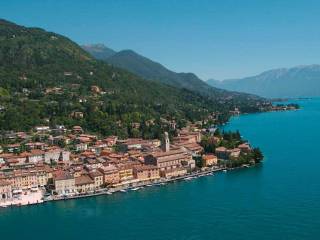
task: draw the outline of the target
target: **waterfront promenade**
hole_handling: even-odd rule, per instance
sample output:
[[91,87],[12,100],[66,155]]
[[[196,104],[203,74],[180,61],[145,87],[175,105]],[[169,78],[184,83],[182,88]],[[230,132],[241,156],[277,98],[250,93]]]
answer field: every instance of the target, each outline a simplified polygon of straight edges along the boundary
[[13,198],[9,200],[1,200],[0,203],[0,207],[19,206],[21,206],[30,205],[43,203],[43,199],[44,191],[40,189],[35,192],[27,191],[26,190],[25,194],[22,194],[18,197]]
[[44,202],[53,201],[69,200],[74,199],[91,197],[103,195],[110,195],[116,193],[126,192],[132,190],[137,190],[141,188],[147,187],[162,186],[173,182],[185,180],[191,180],[196,178],[201,177],[209,176],[216,172],[222,171],[227,169],[224,167],[214,167],[206,170],[194,172],[186,175],[172,178],[168,179],[161,179],[153,181],[149,181],[139,182],[132,184],[128,183],[126,184],[118,185],[117,187],[107,188],[103,188],[96,191],[81,194],[77,194],[66,196],[68,195],[62,196],[49,196],[51,197],[45,199]]
[[104,195],[108,195],[125,192],[132,190],[133,191],[138,190],[142,188],[149,187],[161,186],[178,181],[186,180],[186,181],[201,177],[209,176],[216,172],[228,170],[224,167],[220,167],[216,166],[201,171],[201,170],[182,176],[172,178],[168,179],[162,179],[151,181],[147,181],[131,183],[122,184],[117,186],[118,187],[103,188],[93,191],[80,194],[66,195],[61,196],[57,195],[51,195],[44,198],[44,191],[40,190],[34,193],[30,192],[26,194],[14,199],[10,201],[6,201],[0,202],[0,207],[17,207],[30,205],[41,204],[46,202],[55,201],[59,201],[76,199],[92,197]]

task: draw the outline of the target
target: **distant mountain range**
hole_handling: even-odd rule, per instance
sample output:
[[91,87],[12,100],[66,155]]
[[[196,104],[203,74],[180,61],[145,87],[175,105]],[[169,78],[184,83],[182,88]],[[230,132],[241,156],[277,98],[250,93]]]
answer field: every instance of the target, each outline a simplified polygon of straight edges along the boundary
[[102,60],[108,63],[113,65],[127,70],[145,79],[159,82],[179,88],[183,88],[194,91],[199,92],[203,94],[210,95],[214,95],[218,92],[223,92],[223,90],[217,89],[210,86],[204,81],[198,78],[195,74],[191,73],[177,73],[168,69],[162,65],[139,54],[131,50],[124,50],[117,52],[107,47],[102,44],[83,45],[82,48],[88,52],[97,59]]
[[254,94],[265,97],[273,98],[300,97],[309,97],[320,96],[320,65],[306,65],[304,66],[299,66],[291,68],[284,68],[267,71],[255,76],[239,79],[235,79],[220,81],[211,79],[207,81],[209,85],[227,90],[243,92]]

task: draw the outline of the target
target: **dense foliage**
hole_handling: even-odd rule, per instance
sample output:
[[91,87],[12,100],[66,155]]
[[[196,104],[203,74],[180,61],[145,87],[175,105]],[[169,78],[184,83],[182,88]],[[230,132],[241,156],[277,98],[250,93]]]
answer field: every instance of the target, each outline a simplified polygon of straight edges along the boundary
[[[231,132],[222,132],[218,129],[213,136],[209,134],[204,136],[201,141],[201,144],[204,149],[205,153],[215,153],[217,147],[224,147],[227,149],[232,149],[236,148],[241,144],[246,142],[241,136],[239,131]],[[223,161],[219,164],[225,165],[227,167],[231,168],[243,166],[245,164],[251,164],[260,163],[264,158],[263,154],[259,148],[254,148],[250,151],[246,152],[242,152],[238,158],[231,158]],[[215,139],[219,139],[218,141]]]
[[[162,119],[175,120],[181,126],[187,121],[193,121],[205,119],[211,113],[217,111],[221,112],[220,121],[225,121],[229,115],[229,110],[239,107],[242,111],[247,112],[257,111],[262,100],[244,95],[225,92],[211,96],[205,96],[199,93],[185,89],[181,89],[155,82],[144,80],[126,71],[96,60],[75,43],[63,36],[36,28],[26,28],[0,19],[0,130],[28,130],[36,125],[44,124],[48,125],[63,124],[67,126],[79,125],[90,131],[100,133],[104,135],[116,134],[123,137],[130,136],[154,137],[160,134],[163,128],[167,128]],[[97,86],[100,91],[93,91],[92,86]]]

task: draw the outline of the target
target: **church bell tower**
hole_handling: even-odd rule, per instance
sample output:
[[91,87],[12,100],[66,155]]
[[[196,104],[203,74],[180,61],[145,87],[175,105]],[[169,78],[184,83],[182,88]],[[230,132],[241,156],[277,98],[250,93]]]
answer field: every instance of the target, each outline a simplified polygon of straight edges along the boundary
[[162,150],[166,152],[170,151],[170,142],[168,132],[165,132],[164,135],[162,145]]

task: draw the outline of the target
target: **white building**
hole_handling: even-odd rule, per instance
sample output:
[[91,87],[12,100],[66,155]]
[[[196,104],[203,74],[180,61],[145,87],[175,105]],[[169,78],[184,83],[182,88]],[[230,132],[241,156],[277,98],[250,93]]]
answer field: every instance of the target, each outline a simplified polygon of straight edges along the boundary
[[64,162],[68,162],[70,159],[70,152],[59,148],[55,148],[57,149],[51,149],[45,152],[44,155],[44,161],[49,164],[52,162],[58,162],[59,160]]

